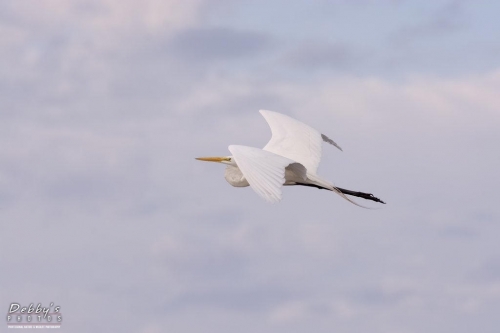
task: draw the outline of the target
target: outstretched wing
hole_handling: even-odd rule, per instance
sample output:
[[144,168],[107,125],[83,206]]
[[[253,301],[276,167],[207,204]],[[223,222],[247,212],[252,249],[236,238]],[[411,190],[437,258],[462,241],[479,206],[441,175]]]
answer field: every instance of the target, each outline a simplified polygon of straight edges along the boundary
[[256,193],[267,201],[273,203],[280,201],[282,196],[281,188],[285,181],[285,168],[292,165],[294,173],[301,177],[305,180],[307,171],[304,166],[288,158],[260,149],[251,147],[234,145],[228,147],[239,168],[247,180],[251,187]]
[[288,158],[300,163],[306,167],[309,173],[317,174],[316,173],[321,158],[323,141],[331,144],[342,150],[335,142],[315,129],[297,120],[285,115],[276,112],[264,110],[260,110],[260,112],[266,120],[270,127],[272,132],[272,138],[263,149]]

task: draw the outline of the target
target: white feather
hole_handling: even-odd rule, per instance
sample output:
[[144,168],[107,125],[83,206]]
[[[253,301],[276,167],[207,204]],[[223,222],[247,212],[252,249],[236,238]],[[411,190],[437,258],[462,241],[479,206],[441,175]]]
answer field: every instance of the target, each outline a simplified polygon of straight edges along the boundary
[[317,169],[322,155],[322,141],[333,145],[342,150],[336,143],[325,135],[305,124],[288,116],[271,111],[259,110],[269,124],[273,136],[263,149],[237,145],[228,146],[233,156],[223,157],[215,157],[197,158],[201,160],[223,163],[227,165],[225,172],[225,178],[231,186],[242,187],[250,186],[256,193],[267,201],[272,203],[280,201],[282,197],[281,186],[286,185],[306,185],[331,190],[348,201],[358,206],[363,207],[346,196],[343,192],[366,198],[380,200],[367,193],[357,194],[353,191],[344,191],[317,175]]
[[259,111],[266,120],[270,127],[272,134],[271,139],[263,149],[288,158],[301,164],[307,168],[308,173],[316,174],[318,166],[320,162],[322,153],[322,141],[327,142],[341,149],[335,142],[315,129],[297,120],[285,115],[276,112],[264,110]]
[[282,197],[281,187],[285,182],[285,169],[290,165],[289,170],[293,171],[298,177],[305,179],[306,175],[306,171],[305,167],[286,157],[278,155],[274,153],[260,149],[251,147],[235,145],[228,146],[228,148],[245,178],[256,193],[267,201],[272,203],[279,202]]

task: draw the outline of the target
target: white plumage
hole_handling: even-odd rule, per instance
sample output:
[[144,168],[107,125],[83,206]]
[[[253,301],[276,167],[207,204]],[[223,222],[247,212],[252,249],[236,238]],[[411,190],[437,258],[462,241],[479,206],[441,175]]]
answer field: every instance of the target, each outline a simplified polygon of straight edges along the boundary
[[[229,150],[233,156],[197,158],[201,160],[218,162],[226,164],[225,179],[232,185],[236,187],[250,186],[257,194],[267,201],[273,203],[280,201],[282,197],[282,185],[302,185],[316,187],[333,191],[355,205],[361,206],[349,199],[334,185],[318,176],[316,172],[321,159],[322,151],[322,143],[326,142],[342,150],[335,142],[315,129],[291,117],[273,111],[259,110],[271,128],[272,136],[270,140],[263,149],[238,145],[230,145]],[[355,192],[370,196],[367,193]]]
[[308,172],[315,174],[321,159],[322,151],[322,142],[324,141],[332,144],[341,149],[336,143],[315,129],[297,120],[285,115],[276,112],[265,110],[260,110],[260,112],[266,120],[271,128],[272,136],[270,140],[263,149],[288,158],[300,163],[306,167]]
[[303,165],[283,156],[264,150],[247,146],[231,145],[228,150],[232,153],[236,163],[242,174],[254,191],[266,200],[273,203],[281,200],[281,187],[286,181],[285,176],[287,167],[290,175],[288,181],[294,179],[300,181],[307,181],[306,169]]

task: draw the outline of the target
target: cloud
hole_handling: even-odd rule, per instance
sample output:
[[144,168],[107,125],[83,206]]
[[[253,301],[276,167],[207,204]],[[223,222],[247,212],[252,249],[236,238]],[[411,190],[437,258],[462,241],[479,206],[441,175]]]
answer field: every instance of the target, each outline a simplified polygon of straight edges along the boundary
[[485,282],[489,284],[496,284],[500,283],[500,258],[498,257],[488,258],[485,263],[482,263],[478,269],[471,273],[471,278],[474,282],[478,283]]
[[[450,260],[445,248],[463,240],[459,237],[432,237],[445,228],[468,226],[478,237],[464,240],[471,246],[485,240],[481,229],[490,222],[471,223],[467,217],[480,212],[494,216],[499,214],[490,203],[495,188],[486,185],[486,175],[494,175],[498,166],[493,153],[498,123],[497,104],[498,72],[455,80],[421,77],[398,84],[384,79],[343,77],[307,83],[274,81],[258,84],[241,77],[200,79],[183,98],[169,100],[171,112],[129,116],[101,116],[102,109],[91,110],[84,123],[56,116],[57,124],[35,118],[1,133],[2,140],[14,143],[0,147],[2,193],[9,199],[3,218],[25,226],[24,241],[18,237],[1,243],[5,250],[17,242],[23,261],[41,269],[34,258],[29,260],[32,247],[43,247],[49,253],[64,248],[65,255],[54,258],[52,262],[67,269],[56,277],[50,270],[38,275],[40,283],[49,284],[64,304],[75,306],[58,285],[89,297],[79,299],[79,307],[90,319],[100,315],[89,306],[99,300],[119,299],[153,303],[157,310],[131,322],[131,326],[181,326],[193,311],[209,312],[222,323],[242,323],[241,314],[285,330],[290,323],[314,325],[332,314],[350,322],[366,316],[371,324],[377,323],[377,317],[389,312],[402,315],[416,309],[415,319],[427,316],[422,304],[436,310],[436,303],[451,304],[454,298],[438,289],[455,273],[464,276],[481,253],[463,257],[450,274],[440,262]],[[348,188],[370,190],[388,201],[388,208],[376,213],[356,210],[329,194],[313,189],[285,189],[282,204],[268,207],[249,189],[233,189],[224,182],[221,167],[192,161],[202,152],[225,151],[228,144],[235,142],[257,146],[269,137],[269,129],[257,112],[241,102],[254,99],[257,105],[262,95],[272,96],[277,110],[304,120],[342,143],[345,153],[325,150],[321,173]],[[394,269],[403,277],[422,278],[421,287],[388,288],[383,279]],[[2,277],[4,284],[30,283],[29,276],[15,282],[22,266],[14,260],[2,261],[9,274]],[[118,319],[133,316],[124,306],[109,314]],[[464,288],[459,300],[467,305],[475,290]],[[453,318],[460,309],[450,308],[443,318]],[[15,224],[4,226],[6,234],[17,233]],[[79,104],[67,103],[68,112],[80,109]],[[1,299],[11,299],[17,293],[4,291]],[[477,165],[477,161],[486,159],[489,163]],[[453,247],[454,256],[462,253]],[[397,279],[387,284],[398,285]]]
[[[395,80],[389,76],[363,73],[354,76],[347,73],[312,76],[307,69],[338,68],[350,62],[357,50],[321,38],[306,50],[298,37],[282,45],[273,31],[210,24],[199,18],[206,2],[105,2],[55,2],[3,5],[9,17],[1,21],[0,28],[9,35],[0,41],[3,52],[0,68],[4,105],[0,111],[0,253],[1,300],[25,302],[58,301],[71,319],[67,328],[76,333],[90,327],[97,331],[157,331],[167,326],[171,331],[240,332],[346,331],[397,332],[466,332],[471,325],[483,331],[497,326],[498,290],[498,211],[496,203],[500,162],[498,158],[500,72],[496,70],[452,77],[424,73]],[[193,160],[205,154],[226,154],[229,143],[263,147],[270,135],[269,128],[257,111],[260,107],[283,112],[306,122],[340,143],[344,153],[325,146],[319,173],[342,187],[372,192],[389,203],[381,210],[362,210],[349,205],[331,193],[307,188],[285,188],[282,203],[268,206],[250,188],[234,189],[223,180],[223,167]],[[296,50],[289,63],[275,64],[287,50]]]
[[153,33],[188,26],[195,23],[198,17],[198,11],[202,3],[196,0],[183,1],[175,0],[162,1],[154,0],[148,0],[139,4],[133,1],[106,0],[102,1],[74,1],[70,3],[58,0],[44,0],[32,3],[7,2],[3,6],[5,11],[9,12],[11,19],[7,21],[7,25],[14,25],[20,27],[35,27],[40,28],[44,31],[49,31],[61,25],[88,32],[106,31],[106,33],[129,32],[133,29],[138,29],[142,32]]
[[364,58],[361,54],[348,45],[342,44],[330,44],[308,43],[304,43],[291,52],[285,57],[285,61],[292,66],[294,66],[306,69],[330,69],[345,70],[351,68],[353,64],[359,63]]
[[261,33],[242,31],[238,31],[226,28],[198,28],[196,29],[189,29],[181,31],[170,41],[169,46],[177,57],[186,61],[191,61],[202,62],[218,60],[228,60],[256,56],[270,46],[271,42],[271,38]]
[[436,9],[429,15],[427,19],[417,24],[404,26],[399,29],[393,36],[393,41],[397,43],[405,44],[424,40],[425,39],[433,39],[440,36],[456,32],[465,27],[462,17],[464,9],[463,2],[465,1],[451,1]]

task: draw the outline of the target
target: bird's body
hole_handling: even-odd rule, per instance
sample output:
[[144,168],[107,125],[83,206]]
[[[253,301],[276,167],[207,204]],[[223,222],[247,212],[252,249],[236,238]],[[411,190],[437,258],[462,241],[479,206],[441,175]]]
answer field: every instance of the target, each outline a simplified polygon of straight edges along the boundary
[[237,166],[229,165],[226,166],[226,167],[224,176],[227,182],[231,185],[235,187],[245,187],[250,186],[248,182],[241,171]]
[[315,187],[332,191],[337,193],[345,199],[354,204],[360,206],[347,197],[344,193],[361,197],[371,200],[382,202],[370,194],[339,189],[316,174],[321,157],[322,149],[322,142],[326,142],[342,150],[333,140],[311,127],[290,117],[273,111],[261,110],[260,112],[269,124],[272,132],[272,138],[263,149],[236,145],[228,146],[233,156],[198,158],[200,160],[218,162],[226,164],[225,178],[228,183],[235,187],[252,187],[255,192],[269,202],[276,202],[281,200],[281,186],[286,185],[299,185]]
[[[224,177],[229,184],[235,187],[246,187],[250,185],[239,168],[236,166],[231,165],[227,165],[225,171]],[[285,183],[282,185],[296,185],[301,182],[302,179],[296,175],[294,171],[287,167],[285,169]]]

